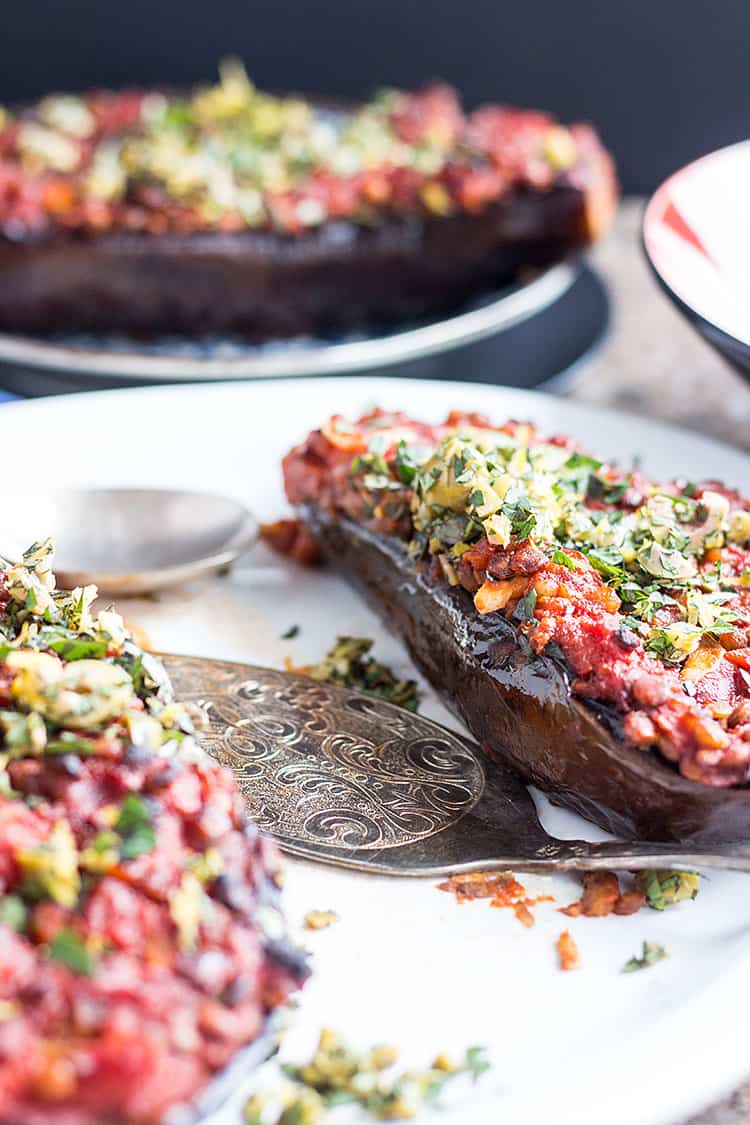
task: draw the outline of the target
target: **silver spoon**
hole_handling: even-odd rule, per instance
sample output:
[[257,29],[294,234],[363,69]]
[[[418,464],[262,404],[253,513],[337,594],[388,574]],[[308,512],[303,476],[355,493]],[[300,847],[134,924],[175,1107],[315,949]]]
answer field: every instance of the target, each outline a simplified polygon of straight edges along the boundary
[[204,705],[211,721],[204,743],[211,754],[232,769],[252,817],[286,852],[309,859],[380,874],[423,877],[490,869],[541,872],[619,868],[723,868],[750,872],[750,847],[735,846],[706,850],[696,845],[555,840],[541,826],[531,797],[518,777],[493,762],[487,768],[480,748],[428,719],[354,691],[321,683],[308,677],[250,665],[192,657],[162,656],[178,697]]
[[61,587],[72,587],[95,583],[102,592],[121,596],[143,594],[191,580],[226,567],[253,545],[258,533],[257,522],[241,504],[225,497],[197,492],[156,489],[43,489],[37,492],[27,489],[11,494],[3,506],[3,554],[17,557],[42,534],[52,536],[56,545],[55,571]]

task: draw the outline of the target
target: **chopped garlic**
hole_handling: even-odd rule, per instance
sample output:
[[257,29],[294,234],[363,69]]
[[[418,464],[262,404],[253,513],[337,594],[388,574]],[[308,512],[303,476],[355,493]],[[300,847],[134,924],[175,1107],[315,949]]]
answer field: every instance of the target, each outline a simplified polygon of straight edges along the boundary
[[117,612],[111,608],[100,611],[97,616],[96,627],[97,631],[108,634],[115,647],[120,651],[128,638],[128,632],[125,626],[122,616]]
[[61,819],[55,823],[47,839],[35,847],[22,849],[15,852],[15,858],[27,880],[42,893],[69,910],[76,904],[80,887],[80,879],[78,869],[78,854],[72,830],[67,820]]
[[32,172],[48,170],[63,173],[70,173],[77,168],[80,158],[79,146],[63,134],[30,121],[22,125],[19,131],[18,144],[23,159]]
[[742,510],[733,510],[729,516],[729,522],[728,537],[731,542],[740,543],[744,543],[750,539],[750,511]]
[[485,520],[483,525],[489,542],[494,546],[503,547],[508,546],[511,536],[511,524],[509,519],[504,513],[498,512]]
[[681,657],[685,657],[691,654],[699,647],[703,634],[703,629],[699,626],[684,622],[676,622],[663,630],[665,636],[672,649]]
[[204,893],[199,879],[193,873],[187,872],[183,874],[179,888],[171,893],[169,897],[169,906],[170,914],[177,930],[181,948],[187,952],[191,951],[196,945],[200,924],[204,900]]
[[78,138],[83,138],[89,136],[95,128],[95,122],[94,115],[81,98],[68,95],[54,95],[43,99],[39,106],[39,115],[44,124],[54,129]]
[[16,651],[7,654],[6,663],[17,672],[11,686],[11,692],[18,706],[25,710],[36,711],[55,724],[83,730],[92,729],[120,716],[133,704],[136,698],[132,681],[126,670],[118,665],[99,660],[85,659],[64,664],[51,654],[26,650]]

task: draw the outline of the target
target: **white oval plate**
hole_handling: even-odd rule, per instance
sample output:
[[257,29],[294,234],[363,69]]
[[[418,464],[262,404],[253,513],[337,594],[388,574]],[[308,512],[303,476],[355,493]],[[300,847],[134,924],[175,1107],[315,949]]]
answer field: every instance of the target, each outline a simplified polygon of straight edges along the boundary
[[[408,1064],[425,1065],[442,1049],[458,1055],[467,1045],[485,1044],[494,1065],[478,1084],[447,1091],[445,1111],[422,1118],[448,1125],[487,1125],[554,1122],[558,1125],[669,1125],[683,1120],[737,1084],[749,1070],[743,999],[750,987],[750,883],[744,875],[716,874],[705,881],[698,899],[661,914],[647,909],[632,917],[566,919],[548,904],[538,906],[534,930],[524,930],[509,911],[490,909],[486,900],[460,906],[431,881],[393,880],[289,861],[285,906],[304,944],[314,951],[315,975],[305,990],[284,1050],[286,1058],[304,1058],[322,1025],[332,1025],[361,1047],[383,1040],[397,1043]],[[279,384],[223,385],[105,392],[0,406],[0,435],[10,487],[20,489],[30,473],[51,485],[180,487],[227,493],[242,501],[261,519],[275,518],[284,508],[278,461],[289,446],[332,411],[355,414],[374,402],[437,421],[452,407],[536,420],[546,432],[572,432],[592,449],[628,461],[636,453],[653,474],[722,477],[750,491],[750,460],[737,451],[663,425],[527,392],[467,384],[381,379],[331,379]],[[377,654],[407,675],[410,669],[403,650],[345,585],[332,575],[286,564],[259,546],[232,574],[161,595],[157,602],[121,602],[126,617],[146,627],[156,647],[281,666],[286,655],[299,664],[318,659],[338,632],[375,637]],[[620,969],[645,939],[669,945],[671,958],[641,973],[621,976]],[[592,826],[541,802],[546,825],[558,834],[602,837]],[[563,906],[577,897],[578,883],[572,877],[523,879],[532,894],[551,892]],[[560,972],[553,943],[569,927],[580,947],[583,965],[579,972]],[[341,920],[326,931],[305,933],[300,921],[311,908],[334,909]],[[426,689],[424,712],[455,727],[455,723]],[[244,1091],[210,1125],[235,1125]],[[299,637],[285,642],[280,636],[296,623]]]
[[0,365],[62,377],[85,376],[104,386],[114,381],[186,382],[235,379],[239,380],[343,374],[403,363],[441,353],[501,332],[544,310],[568,290],[580,271],[576,264],[563,262],[516,286],[475,299],[461,311],[441,319],[333,340],[308,337],[254,344],[229,339],[192,340],[186,337],[163,337],[146,344],[123,336],[74,335],[49,339],[0,333]]

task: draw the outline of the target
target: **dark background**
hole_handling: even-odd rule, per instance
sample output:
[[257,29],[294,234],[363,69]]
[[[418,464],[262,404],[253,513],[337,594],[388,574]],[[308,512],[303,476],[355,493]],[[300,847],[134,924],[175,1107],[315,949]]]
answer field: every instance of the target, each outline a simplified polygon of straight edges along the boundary
[[553,110],[566,119],[594,119],[617,157],[625,190],[646,192],[674,168],[705,151],[750,135],[750,0],[515,0],[514,4],[489,0],[207,0],[0,0],[0,102],[28,98],[50,91],[108,84],[183,83],[211,79],[220,56],[232,52],[243,57],[254,80],[260,85],[358,97],[383,84],[413,85],[438,76],[460,87],[469,106],[485,100],[501,100]]

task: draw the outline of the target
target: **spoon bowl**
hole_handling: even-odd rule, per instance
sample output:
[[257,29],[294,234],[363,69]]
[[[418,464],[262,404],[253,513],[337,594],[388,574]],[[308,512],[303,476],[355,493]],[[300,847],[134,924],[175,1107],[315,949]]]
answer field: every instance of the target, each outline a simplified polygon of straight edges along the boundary
[[225,497],[205,493],[171,490],[113,488],[24,491],[4,501],[2,552],[8,558],[19,558],[23,550],[43,535],[51,535],[57,545],[55,569],[60,585],[71,587],[95,583],[102,592],[119,596],[143,594],[191,580],[226,567],[253,545],[259,531],[254,517],[240,504]]

